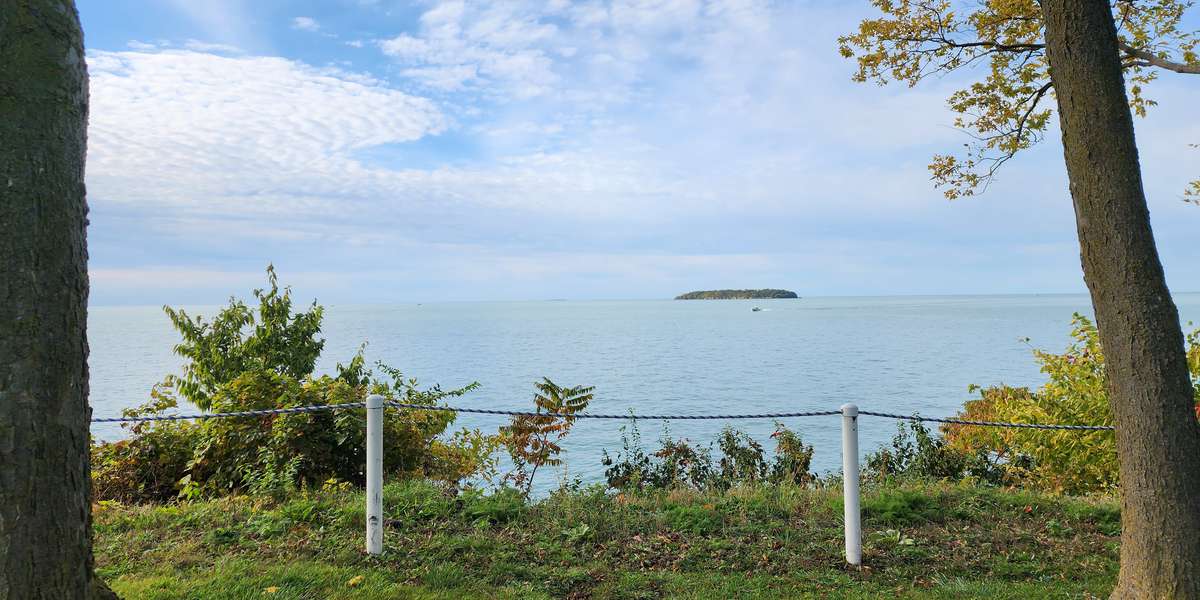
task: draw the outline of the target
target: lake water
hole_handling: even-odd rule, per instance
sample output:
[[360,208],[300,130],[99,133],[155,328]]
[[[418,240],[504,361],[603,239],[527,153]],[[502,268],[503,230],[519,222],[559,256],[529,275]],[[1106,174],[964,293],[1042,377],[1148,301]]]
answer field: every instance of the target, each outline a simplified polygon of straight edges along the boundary
[[[368,361],[382,360],[427,384],[439,383],[445,390],[478,381],[482,387],[452,404],[485,408],[531,409],[534,382],[546,375],[561,385],[594,385],[597,391],[590,412],[703,414],[835,410],[846,401],[876,410],[937,416],[952,415],[969,396],[968,384],[1038,385],[1045,380],[1031,354],[1031,347],[1060,351],[1068,344],[1071,314],[1091,311],[1085,295],[1000,296],[807,298],[796,300],[720,301],[572,301],[440,303],[326,307],[324,332],[327,342],[317,373],[333,372],[334,364],[347,361],[365,341]],[[144,402],[152,385],[181,364],[170,350],[178,337],[158,307],[93,307],[89,313],[91,399],[95,416],[116,416],[121,409]],[[601,453],[621,448],[620,421],[580,420],[565,444],[568,473],[589,482],[602,479]],[[823,472],[840,468],[839,416],[785,420],[816,448],[814,467]],[[671,435],[708,443],[728,423],[709,421],[671,422]],[[892,438],[896,422],[863,416],[860,427],[864,452]],[[1182,321],[1200,320],[1200,294],[1177,294]],[[501,417],[463,415],[455,424],[492,431],[504,422]],[[771,421],[734,422],[770,447]],[[664,426],[659,422],[639,423],[646,446],[654,448]],[[120,427],[97,423],[92,433],[101,440],[121,437]],[[217,307],[189,307],[189,312],[211,316]],[[555,483],[549,473],[539,487]]]

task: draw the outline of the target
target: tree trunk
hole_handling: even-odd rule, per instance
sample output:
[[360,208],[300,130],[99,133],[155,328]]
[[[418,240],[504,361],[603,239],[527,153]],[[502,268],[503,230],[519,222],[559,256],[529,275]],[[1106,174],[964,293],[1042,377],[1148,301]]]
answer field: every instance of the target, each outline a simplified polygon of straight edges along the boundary
[[7,0],[0,12],[0,599],[22,600],[114,597],[94,576],[91,540],[87,350],[85,325],[88,288],[86,264],[84,169],[87,113],[87,75],[78,16],[71,0]]
[[1084,277],[1090,291],[1106,363],[1107,387],[1116,423],[1122,502],[1121,572],[1112,598],[1200,598],[1200,468],[1200,427],[1196,419],[1178,313],[1167,288],[1151,230],[1132,124],[1120,65],[1115,28],[1109,3],[1103,0],[1043,0],[1047,50],[1059,111],[1065,157],[1075,211]]

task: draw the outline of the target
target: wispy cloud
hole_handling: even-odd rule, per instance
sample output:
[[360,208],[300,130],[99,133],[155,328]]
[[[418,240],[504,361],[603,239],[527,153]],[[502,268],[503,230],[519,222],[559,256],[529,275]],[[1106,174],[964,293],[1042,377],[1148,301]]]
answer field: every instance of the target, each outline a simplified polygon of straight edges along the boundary
[[339,210],[340,198],[362,198],[355,191],[375,177],[351,157],[356,150],[386,144],[410,142],[443,130],[447,122],[436,106],[427,100],[392,89],[367,76],[326,68],[318,68],[281,58],[225,56],[199,52],[166,50],[158,52],[94,52],[88,57],[92,80],[92,111],[89,146],[89,180],[91,196],[100,203],[176,206],[211,212],[306,212]]
[[292,28],[294,29],[311,32],[315,32],[320,31],[321,27],[317,20],[306,16],[298,16],[292,19]]
[[243,54],[245,51],[235,45],[205,42],[199,40],[191,39],[184,42],[183,47],[189,50],[205,53],[238,54]]
[[[1048,257],[1073,243],[1072,215],[1055,139],[1010,164],[987,197],[950,204],[931,186],[924,166],[929,156],[963,141],[943,101],[960,81],[944,80],[916,90],[858,86],[836,51],[836,36],[854,26],[859,15],[841,6],[747,0],[543,1],[482,2],[431,0],[408,25],[385,19],[374,30],[338,30],[335,21],[296,17],[293,28],[351,40],[329,45],[357,61],[352,69],[334,58],[309,62],[264,54],[252,35],[195,35],[210,42],[129,42],[129,50],[90,53],[93,98],[87,183],[101,225],[119,222],[167,248],[161,259],[186,270],[200,256],[255,275],[266,261],[288,257],[297,272],[326,273],[345,265],[347,282],[403,280],[451,297],[455,278],[505,297],[524,297],[514,289],[569,284],[603,297],[603,286],[656,294],[696,285],[780,285],[799,277],[828,292],[942,291],[952,278],[970,291],[1079,289],[1077,256]],[[1188,236],[1197,214],[1171,196],[1195,170],[1195,155],[1181,152],[1180,144],[1200,138],[1200,126],[1187,118],[1189,88],[1164,82],[1154,90],[1162,105],[1138,130],[1159,238],[1171,273],[1197,273],[1170,243]],[[226,17],[254,20],[243,4],[227,0],[188,10],[199,23]],[[101,268],[133,268],[103,261],[122,235],[100,228],[96,246]]]

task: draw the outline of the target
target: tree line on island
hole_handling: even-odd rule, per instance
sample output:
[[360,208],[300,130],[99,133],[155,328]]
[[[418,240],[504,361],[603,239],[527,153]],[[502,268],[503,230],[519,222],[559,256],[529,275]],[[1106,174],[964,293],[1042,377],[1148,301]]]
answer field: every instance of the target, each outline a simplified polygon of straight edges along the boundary
[[796,299],[800,297],[794,292],[781,289],[724,289],[720,290],[713,290],[693,291],[676,296],[674,300],[741,299]]

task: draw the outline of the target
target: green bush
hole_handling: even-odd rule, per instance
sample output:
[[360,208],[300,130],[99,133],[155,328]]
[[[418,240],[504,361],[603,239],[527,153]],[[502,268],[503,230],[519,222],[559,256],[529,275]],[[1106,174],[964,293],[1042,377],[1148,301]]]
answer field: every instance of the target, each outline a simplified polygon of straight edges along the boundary
[[777,423],[776,430],[772,435],[776,442],[775,460],[771,469],[771,480],[778,483],[787,483],[799,485],[810,483],[814,481],[816,477],[810,470],[814,450],[811,445],[805,445],[798,434]]
[[[1112,431],[1042,430],[947,425],[943,429],[949,447],[965,453],[987,453],[1004,469],[1007,480],[1016,484],[1062,493],[1077,494],[1115,489],[1118,484],[1118,467],[1115,438]],[[1049,381],[1035,392],[1022,388],[999,386],[980,389],[980,399],[967,402],[960,417],[968,419],[1010,422],[1112,425],[1113,420],[1105,385],[1104,359],[1096,326],[1084,316],[1077,314],[1073,318],[1072,345],[1062,354],[1034,351]],[[1200,413],[1200,329],[1187,336],[1188,362],[1196,391],[1197,409]]]
[[[361,409],[351,409],[204,420],[198,423],[178,422],[143,423],[130,427],[130,439],[93,445],[92,463],[96,499],[127,502],[162,501],[178,496],[205,497],[244,492],[253,493],[285,492],[298,487],[316,488],[330,480],[362,485],[365,478],[365,417]],[[451,412],[387,409],[384,418],[384,462],[388,478],[426,478],[454,483],[471,477],[493,465],[496,443],[480,433],[461,431],[450,437],[442,436],[455,417]],[[267,370],[246,373],[218,389],[212,397],[212,410],[222,412],[359,402],[370,392],[416,404],[436,404],[448,393],[435,390],[417,390],[409,380],[387,388],[377,383],[354,386],[341,379],[324,376],[302,382]],[[156,401],[126,414],[156,414],[176,407],[176,401],[160,389]]]
[[867,479],[882,480],[891,478],[942,479],[958,480],[967,477],[973,477],[983,482],[995,484],[1002,483],[1005,477],[1005,470],[993,460],[989,453],[981,451],[967,451],[951,446],[943,439],[936,436],[920,422],[899,422],[897,433],[890,444],[865,457],[863,469]]
[[673,439],[668,432],[660,441],[660,448],[651,455],[642,449],[640,433],[635,424],[622,428],[622,450],[613,457],[605,450],[602,461],[606,467],[605,475],[608,486],[621,491],[634,491],[646,489],[692,489],[701,491],[726,490],[737,486],[761,483],[790,484],[805,484],[815,481],[815,476],[809,471],[814,448],[804,444],[799,435],[777,422],[773,435],[776,445],[773,459],[768,460],[763,446],[744,432],[726,427],[715,442],[721,454],[714,460],[712,444],[706,447],[690,445],[687,440]]
[[[126,503],[170,499],[177,495],[195,447],[197,425],[187,421],[136,422],[127,426],[131,437],[116,442],[93,444],[91,458],[93,496],[98,500],[113,500]],[[152,400],[140,408],[124,411],[124,416],[138,416],[161,413],[176,408],[176,399],[156,386],[151,392]]]
[[182,376],[168,375],[166,383],[177,389],[184,398],[204,410],[210,409],[212,395],[220,388],[248,372],[269,371],[300,380],[311,374],[324,345],[324,340],[318,338],[324,310],[314,301],[307,311],[293,314],[290,288],[279,289],[274,266],[268,265],[267,272],[270,290],[256,289],[253,294],[259,303],[256,312],[239,299],[231,298],[229,304],[209,323],[201,316],[191,317],[183,310],[164,306],[164,310],[183,339],[174,347],[175,353],[186,359]]
[[[361,485],[365,478],[365,415],[361,408],[203,420],[197,423],[163,421],[128,425],[129,439],[93,445],[92,460],[96,499],[127,502],[160,501],[178,496],[205,497],[236,493],[264,493],[319,487],[332,480]],[[337,377],[312,375],[313,350],[319,351],[324,342],[313,339],[320,328],[321,313],[319,305],[300,316],[291,315],[289,293],[280,294],[270,270],[271,292],[258,291],[260,321],[246,320],[251,310],[236,300],[220,312],[212,327],[167,309],[186,341],[177,348],[187,360],[184,378],[170,377],[153,389],[150,403],[124,413],[128,416],[164,414],[178,408],[177,392],[216,413],[361,402],[371,392],[408,404],[437,405],[448,397],[461,396],[474,388],[476,383],[457,390],[423,389],[395,369],[379,364],[387,378],[379,379],[365,368],[362,350],[345,366],[339,364]],[[467,430],[443,436],[455,419],[455,412],[388,409],[384,413],[384,463],[391,478],[425,478],[455,483],[494,471],[498,438]],[[234,347],[227,356],[216,350]],[[294,343],[300,348],[294,352],[285,349]]]

